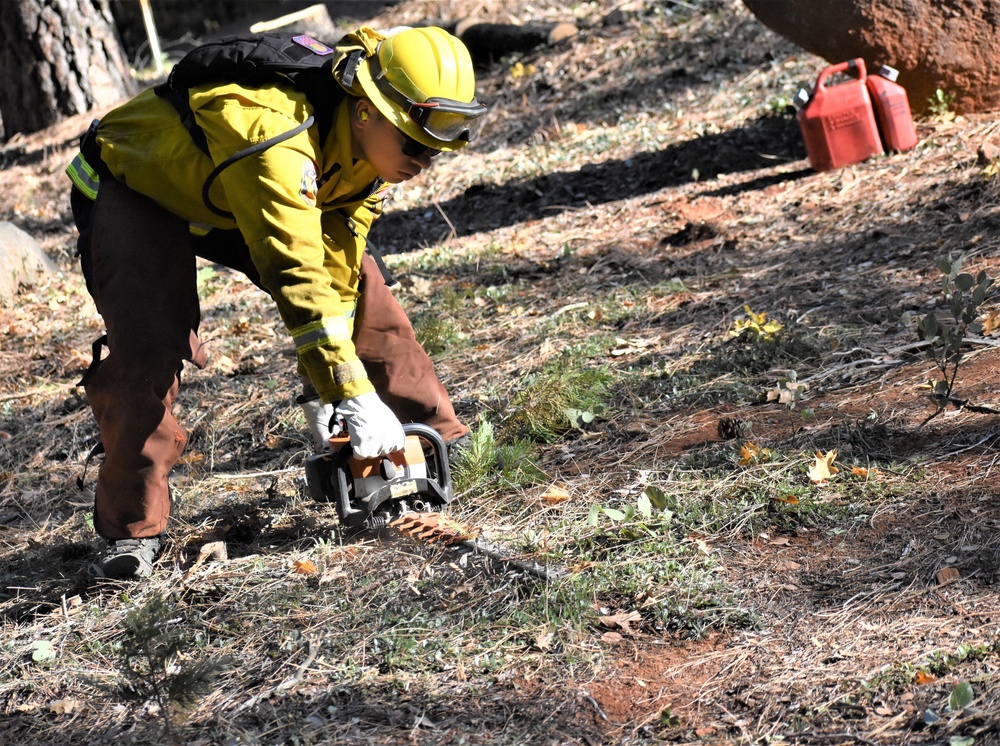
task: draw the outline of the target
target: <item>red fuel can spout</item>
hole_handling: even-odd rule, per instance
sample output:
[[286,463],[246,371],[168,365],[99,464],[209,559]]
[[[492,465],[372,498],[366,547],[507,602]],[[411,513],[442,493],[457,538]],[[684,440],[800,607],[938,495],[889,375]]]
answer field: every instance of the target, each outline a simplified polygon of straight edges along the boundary
[[912,149],[918,141],[905,88],[897,83],[898,71],[887,65],[882,65],[877,74],[868,77],[867,83],[876,119],[885,149],[889,151],[903,152]]

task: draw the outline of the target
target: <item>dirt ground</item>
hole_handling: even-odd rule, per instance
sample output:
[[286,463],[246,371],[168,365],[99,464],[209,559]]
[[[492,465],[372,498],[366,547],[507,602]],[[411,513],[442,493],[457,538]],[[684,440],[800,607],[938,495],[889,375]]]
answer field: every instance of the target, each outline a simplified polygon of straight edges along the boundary
[[[941,307],[939,260],[963,255],[967,271],[1000,275],[998,183],[990,168],[997,127],[992,113],[920,119],[918,148],[820,174],[809,168],[794,114],[781,103],[826,65],[767,32],[741,6],[704,2],[700,19],[675,24],[671,3],[626,3],[617,16],[589,5],[576,10],[582,33],[574,40],[516,57],[536,71],[515,75],[513,58],[483,67],[480,93],[495,106],[481,143],[409,184],[372,234],[390,254],[420,247],[491,249],[505,258],[502,273],[483,275],[468,265],[401,278],[416,307],[443,288],[531,283],[535,313],[553,314],[634,281],[684,287],[614,330],[622,343],[608,357],[620,367],[663,366],[665,378],[682,375],[699,355],[738,358],[737,342],[719,343],[748,306],[807,334],[811,347],[794,370],[806,393],[794,410],[765,396],[788,371],[763,364],[747,381],[761,393],[755,397],[672,396],[664,388],[617,403],[592,433],[548,446],[542,458],[568,484],[618,487],[637,464],[684,469],[713,458],[721,445],[720,420],[737,420],[756,443],[789,453],[837,450],[840,463],[864,464],[891,486],[895,469],[909,475],[904,488],[842,532],[801,527],[710,539],[728,583],[741,590],[759,622],[750,628],[714,628],[699,636],[641,628],[605,638],[602,663],[569,686],[526,671],[496,687],[512,709],[538,718],[539,743],[1000,744],[1000,658],[998,654],[1000,555],[996,414],[951,406],[936,416],[923,385],[936,374],[914,320]],[[11,557],[40,541],[45,485],[24,481],[32,469],[54,484],[79,477],[89,445],[86,410],[73,385],[90,360],[90,342],[102,329],[72,262],[73,234],[62,172],[89,113],[39,133],[16,137],[0,151],[0,217],[31,233],[61,269],[0,310],[0,448],[12,449],[0,468],[0,537]],[[438,366],[462,416],[473,419],[482,405],[476,391],[554,349],[523,346],[522,321],[512,318],[479,331],[472,355],[445,355]],[[953,395],[976,407],[997,407],[998,339],[980,333],[967,340]],[[262,331],[243,355],[212,364],[205,376],[251,376],[261,397],[286,343]],[[558,3],[454,3],[446,9],[495,21],[562,20],[572,12]],[[205,314],[205,339],[221,339],[239,323],[226,315],[251,290],[239,282]],[[441,10],[438,3],[402,2],[376,19],[382,25],[413,22]],[[946,714],[950,692],[970,681],[977,699],[959,713]],[[486,700],[456,704],[453,714],[503,721]],[[5,625],[25,624],[16,590],[5,590]],[[524,164],[543,145],[550,165],[541,173]],[[26,436],[31,423],[52,429],[63,441]],[[834,482],[822,494],[831,505],[842,499]],[[998,308],[993,290],[980,310]]]

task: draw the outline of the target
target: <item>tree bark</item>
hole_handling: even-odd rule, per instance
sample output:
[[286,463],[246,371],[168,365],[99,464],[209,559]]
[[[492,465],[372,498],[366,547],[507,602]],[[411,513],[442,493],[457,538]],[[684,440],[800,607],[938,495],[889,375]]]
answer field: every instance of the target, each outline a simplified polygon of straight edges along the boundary
[[0,69],[6,73],[0,77],[0,113],[7,138],[17,132],[30,133],[54,124],[64,118],[121,101],[136,90],[116,33],[107,0],[3,0],[0,4]]
[[953,98],[954,109],[961,113],[996,109],[1000,104],[1000,0],[979,0],[975,2],[941,2],[937,0],[743,0],[746,7],[766,26],[804,49],[833,63],[861,57],[872,71],[880,64],[888,64],[900,71],[899,81],[907,90],[913,113],[924,113],[932,108],[938,90]]

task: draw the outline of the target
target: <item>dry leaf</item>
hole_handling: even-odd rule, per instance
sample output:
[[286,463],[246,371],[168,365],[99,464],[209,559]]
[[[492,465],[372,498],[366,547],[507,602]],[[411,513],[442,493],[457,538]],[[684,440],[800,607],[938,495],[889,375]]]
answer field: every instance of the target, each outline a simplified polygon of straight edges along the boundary
[[994,310],[981,320],[983,328],[982,332],[983,336],[989,336],[1000,327],[1000,310]]
[[621,356],[642,351],[654,345],[656,341],[641,339],[634,339],[628,340],[620,338],[615,338],[615,347],[610,350],[611,356]]
[[797,570],[801,568],[801,564],[788,560],[779,562],[775,566],[775,572],[789,572]]
[[184,580],[188,580],[201,566],[206,560],[211,559],[215,561],[226,561],[228,558],[228,551],[225,542],[220,540],[209,541],[202,546],[196,559],[192,565],[185,574]]
[[610,644],[615,644],[619,643],[623,640],[623,636],[616,632],[609,631],[602,634],[601,638],[603,642]]
[[928,684],[935,681],[935,677],[928,673],[922,670],[918,670],[914,676],[914,682],[919,685],[923,685]]
[[80,709],[80,703],[78,700],[68,699],[62,699],[54,701],[50,704],[49,708],[52,713],[59,715],[71,714]]
[[740,465],[748,465],[759,452],[759,447],[755,444],[751,443],[747,443],[740,447],[739,451],[741,458]]
[[635,602],[640,609],[658,605],[662,602],[658,598],[652,595],[647,592],[643,592],[635,597]]
[[739,451],[741,459],[739,463],[742,465],[747,465],[756,461],[761,457],[763,450],[756,443],[747,442],[741,447]]
[[541,500],[547,504],[558,504],[570,500],[570,492],[562,485],[557,483],[550,486],[541,496]]
[[702,539],[696,539],[695,542],[696,547],[699,552],[707,556],[712,553],[712,548]]
[[211,559],[214,561],[226,561],[228,558],[228,551],[226,543],[220,540],[214,540],[206,543],[199,552],[198,559],[196,562],[200,563],[206,559]]
[[601,616],[599,620],[602,625],[613,629],[618,628],[625,632],[631,632],[630,623],[641,621],[641,614],[637,611],[632,610],[627,612],[623,611],[612,615]]
[[852,474],[856,476],[867,477],[869,474],[869,469],[864,468],[855,466],[852,469]]
[[831,449],[828,453],[824,455],[821,450],[816,452],[816,458],[815,462],[808,472],[809,480],[815,484],[822,484],[838,472],[838,468],[832,465],[837,456],[837,449]]
[[536,636],[534,644],[537,649],[541,651],[546,651],[551,648],[554,637],[554,633],[550,632],[545,632]]
[[410,285],[412,294],[420,298],[428,298],[433,297],[434,289],[432,280],[409,273],[407,279]]
[[784,536],[780,537],[777,537],[768,543],[777,546],[789,546],[790,542],[789,538]]
[[231,357],[224,355],[215,356],[214,362],[210,363],[210,368],[224,374],[231,374],[235,369],[235,364]]
[[944,584],[953,582],[961,578],[959,571],[953,567],[946,567],[937,572],[936,578],[939,584]]
[[296,560],[293,564],[294,571],[299,574],[312,575],[318,572],[316,565],[312,561],[307,559],[308,560]]
[[789,495],[775,497],[773,498],[775,501],[785,503],[791,505],[799,505],[799,499],[796,495],[792,494],[787,494]]
[[875,713],[881,716],[887,717],[893,715],[893,710],[885,706],[881,706],[874,709]]

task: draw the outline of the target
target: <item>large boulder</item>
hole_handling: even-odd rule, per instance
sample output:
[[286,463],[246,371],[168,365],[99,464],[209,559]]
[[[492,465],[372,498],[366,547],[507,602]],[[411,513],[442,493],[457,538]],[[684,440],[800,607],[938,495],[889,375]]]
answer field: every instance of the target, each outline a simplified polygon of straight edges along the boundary
[[40,274],[56,272],[58,268],[47,256],[41,247],[30,235],[11,223],[0,221],[0,306],[12,304],[20,286],[33,284]]
[[976,2],[942,2],[938,0],[743,0],[746,7],[766,26],[804,49],[833,63],[861,57],[870,69],[879,64],[887,64],[900,70],[899,82],[907,89],[911,107],[915,113],[926,112],[938,89],[954,98],[951,108],[959,113],[1000,109],[1000,0],[980,0]]

